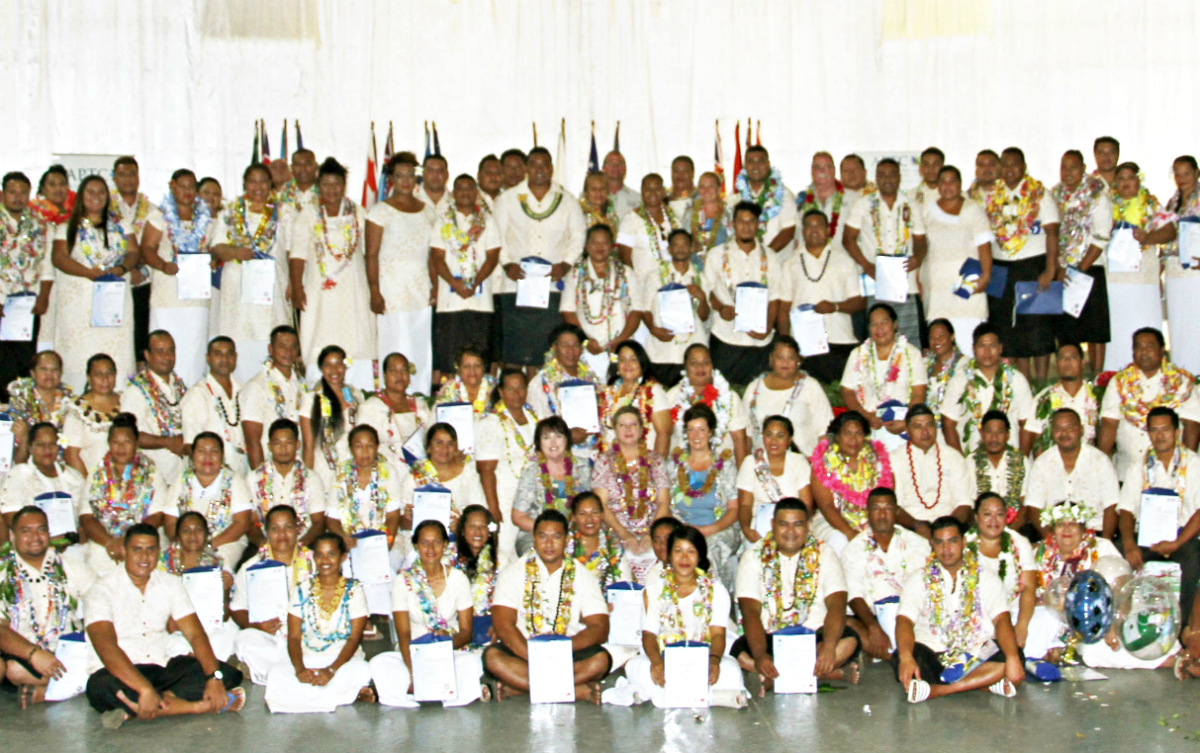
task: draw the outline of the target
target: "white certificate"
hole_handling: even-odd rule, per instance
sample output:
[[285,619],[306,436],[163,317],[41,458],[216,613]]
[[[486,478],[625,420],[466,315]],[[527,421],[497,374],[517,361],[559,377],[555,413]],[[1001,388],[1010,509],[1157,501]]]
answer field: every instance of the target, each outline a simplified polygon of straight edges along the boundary
[[457,435],[457,444],[459,451],[470,454],[475,452],[474,437],[474,409],[471,403],[460,402],[436,405],[436,420],[452,425]]
[[27,342],[31,340],[33,336],[34,317],[33,309],[37,296],[30,293],[26,294],[9,295],[4,299],[2,319],[0,317],[0,341],[14,341]]
[[427,520],[437,520],[446,528],[447,532],[451,532],[450,521],[452,506],[452,497],[451,492],[443,487],[432,485],[426,485],[415,491],[413,497],[412,527],[414,531],[423,522]]
[[1182,265],[1186,268],[1200,264],[1200,222],[1184,221],[1177,222],[1179,258]]
[[273,561],[250,567],[247,571],[247,592],[248,618],[251,623],[260,623],[280,618],[285,624],[290,600],[288,572],[287,566]]
[[124,323],[124,311],[127,281],[121,279],[114,280],[97,280],[93,284],[91,327],[121,327]]
[[768,329],[769,288],[758,284],[741,284],[736,287],[735,298],[735,311],[734,328],[735,332],[754,333],[766,333]]
[[789,316],[793,336],[799,344],[802,357],[809,357],[830,353],[828,336],[823,315],[816,312],[813,306],[805,304],[792,309]]
[[1063,309],[1065,313],[1075,318],[1079,317],[1087,301],[1094,284],[1094,278],[1087,274],[1073,267],[1067,267],[1065,271],[1066,278],[1063,293]]
[[427,431],[427,427],[422,423],[404,443],[401,449],[405,462],[411,465],[426,458],[426,454],[424,448],[424,442]]
[[1181,500],[1178,494],[1170,493],[1157,493],[1151,489],[1142,493],[1138,521],[1138,546],[1145,548],[1164,541],[1173,541],[1177,538],[1181,508]]
[[658,314],[658,325],[676,335],[692,334],[695,330],[695,321],[692,305],[692,297],[687,288],[677,285],[662,288],[657,292]]
[[620,587],[615,583],[606,590],[606,600],[610,606],[609,621],[609,635],[608,640],[612,645],[637,647],[641,645],[643,614],[644,610],[643,597],[644,587],[627,583]]
[[15,444],[15,438],[12,432],[12,420],[6,418],[6,420],[0,420],[0,473],[6,473],[11,470]]
[[197,616],[206,632],[211,633],[219,628],[224,619],[224,587],[221,568],[217,567],[204,567],[185,571],[182,576],[183,584]]
[[664,708],[696,708],[710,706],[709,668],[710,664],[708,644],[692,642],[667,645],[663,652],[664,660],[665,689]]
[[355,548],[351,550],[351,566],[354,577],[365,585],[374,585],[392,582],[387,535],[380,532],[368,532],[367,535],[356,536],[357,541]]
[[47,518],[50,538],[56,538],[77,531],[74,502],[70,495],[63,492],[49,492],[37,495],[34,499],[34,504],[44,512]]
[[256,259],[241,262],[242,268],[240,299],[242,304],[259,305],[273,305],[276,277],[276,261],[272,258]]
[[1136,273],[1140,271],[1140,263],[1143,249],[1133,235],[1133,228],[1123,227],[1114,231],[1107,250],[1108,273]]
[[903,303],[907,300],[908,286],[907,256],[897,256],[877,255],[875,261],[875,299],[882,302]]
[[66,673],[60,678],[51,678],[46,688],[45,699],[52,702],[66,700],[80,694],[85,690],[89,675],[88,670],[90,647],[86,642],[83,633],[76,632],[60,636],[55,649],[55,656],[66,668]]
[[455,673],[453,643],[450,637],[427,634],[410,643],[410,653],[412,664],[413,697],[417,702],[440,701],[451,701],[458,698],[457,682]]
[[527,645],[528,655],[529,689],[530,703],[536,704],[547,703],[573,703],[575,699],[572,646],[570,637],[557,635],[530,636]]
[[884,600],[876,601],[874,605],[874,610],[876,619],[881,628],[890,641],[894,650],[897,647],[895,635],[895,631],[899,608],[899,602],[897,598],[896,600]]
[[176,276],[177,294],[178,300],[211,300],[211,273],[210,262],[212,257],[206,253],[177,254],[176,259],[178,270]]
[[580,428],[589,433],[597,433],[600,429],[597,399],[595,386],[589,383],[572,385],[561,385],[558,390],[561,416],[569,428]]
[[518,281],[516,306],[546,309],[549,304],[550,291],[552,282],[550,276],[553,268],[550,263],[540,259],[528,258],[521,261],[520,265],[525,274],[524,279]]
[[818,689],[815,675],[816,649],[816,635],[812,632],[801,634],[778,631],[773,636],[773,660],[780,676],[774,681],[774,692],[778,694],[795,693],[815,693]]

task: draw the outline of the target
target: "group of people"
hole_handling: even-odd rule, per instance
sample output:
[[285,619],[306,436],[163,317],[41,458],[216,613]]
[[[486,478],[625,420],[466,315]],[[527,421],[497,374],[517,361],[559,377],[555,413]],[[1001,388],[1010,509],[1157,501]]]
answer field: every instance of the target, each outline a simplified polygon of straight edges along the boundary
[[[809,189],[793,195],[761,146],[751,147],[731,194],[684,156],[673,161],[670,187],[655,173],[628,189],[623,156],[611,152],[577,199],[555,182],[549,152],[509,150],[450,182],[447,158],[400,153],[387,162],[388,197],[366,210],[346,198],[346,168],[306,151],[244,171],[242,195],[225,203],[219,182],[178,169],[160,207],[139,192],[137,160],[117,159],[111,182],[89,175],[72,195],[61,167],[42,175],[35,200],[24,174],[3,176],[0,370],[9,408],[0,424],[11,443],[0,498],[0,645],[6,683],[18,687],[23,705],[84,693],[108,726],[158,716],[240,710],[247,674],[275,713],[326,711],[360,700],[404,707],[435,698],[450,706],[537,691],[546,636],[570,637],[574,700],[667,705],[666,648],[683,640],[708,645],[711,704],[745,706],[747,671],[768,691],[794,668],[774,663],[775,648],[804,635],[816,646],[809,677],[856,682],[867,660],[890,661],[910,701],[976,688],[1011,698],[1027,672],[1061,660],[1065,631],[1045,619],[1047,587],[1108,557],[1176,578],[1185,631],[1166,657],[1147,662],[1124,651],[1115,634],[1082,652],[1092,666],[1173,669],[1181,679],[1200,674],[1200,636],[1190,630],[1200,567],[1200,485],[1186,480],[1200,437],[1200,399],[1186,359],[1200,355],[1182,322],[1193,304],[1192,229],[1200,220],[1195,159],[1175,160],[1178,194],[1162,207],[1139,186],[1137,165],[1119,162],[1115,139],[1100,138],[1093,174],[1069,151],[1053,191],[1027,174],[1020,149],[980,152],[970,189],[935,147],[921,154],[921,185],[902,193],[898,163],[882,159],[870,184],[861,158],[815,154]],[[453,655],[451,690],[433,693],[414,667],[441,641]],[[1024,300],[1089,283],[1081,308],[1065,313],[1025,313]],[[1154,289],[1143,319],[1107,303]],[[1162,332],[1160,264],[1165,272],[1173,361]],[[619,591],[641,594],[632,639]],[[1164,525],[1159,496],[1174,501],[1177,526]],[[367,661],[363,642],[394,642]],[[600,681],[623,668],[618,686],[601,693]],[[1149,492],[1157,513],[1140,526]],[[1107,382],[1091,379],[1120,357]]]

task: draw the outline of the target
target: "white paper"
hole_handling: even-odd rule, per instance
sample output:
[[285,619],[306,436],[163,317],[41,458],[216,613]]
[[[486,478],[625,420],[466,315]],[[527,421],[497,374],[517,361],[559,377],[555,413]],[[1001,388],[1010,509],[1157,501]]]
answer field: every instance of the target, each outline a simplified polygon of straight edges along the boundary
[[1029,623],[1025,648],[1025,656],[1030,659],[1041,659],[1052,649],[1063,645],[1057,638],[1065,626],[1061,619],[1046,606],[1036,606]]
[[15,438],[11,430],[11,422],[0,422],[0,473],[6,473],[11,470],[15,444]]
[[539,640],[533,638],[527,642],[530,703],[536,704],[547,703],[573,703],[575,699],[572,646],[570,639],[556,640]]
[[550,277],[531,277],[527,277],[518,281],[517,286],[517,293],[516,306],[533,308],[546,309],[549,305],[551,282]]
[[427,431],[427,427],[421,424],[406,441],[402,445],[402,451],[406,451],[419,461],[426,459],[426,454],[424,448],[424,442]]
[[91,327],[121,327],[124,323],[124,311],[127,283],[124,279],[112,281],[95,281],[93,285]]
[[178,271],[175,277],[177,286],[177,296],[179,300],[210,300],[212,291],[210,262],[212,257],[205,253],[191,253],[187,254],[177,254],[175,263],[178,267]]
[[1179,257],[1181,264],[1187,267],[1200,265],[1200,223],[1194,222],[1181,222],[1177,223]]
[[[452,425],[457,435],[457,444],[459,451],[470,454],[475,451],[474,436],[474,415],[473,406],[469,403],[453,403],[436,406],[436,420]],[[479,389],[486,389],[482,385]]]
[[816,634],[781,635],[777,634],[773,636],[773,661],[779,673],[779,677],[774,681],[774,692],[778,694],[795,693],[817,693],[817,681],[815,676],[816,648]]
[[1136,273],[1140,271],[1140,264],[1142,253],[1142,247],[1134,237],[1132,228],[1125,227],[1114,231],[1107,250],[1108,273]]
[[390,583],[392,579],[387,536],[383,535],[359,537],[355,546],[351,551],[351,567],[355,578],[366,585]]
[[902,256],[895,256],[877,255],[875,261],[875,300],[892,303],[904,303],[907,299],[908,291],[908,272],[906,268],[908,257]]
[[606,592],[606,598],[611,608],[609,615],[609,635],[608,642],[614,645],[637,647],[641,646],[643,614],[643,588],[634,590],[610,589]]
[[3,306],[3,315],[0,319],[0,341],[12,341],[27,342],[32,339],[34,322],[33,308],[36,302],[37,296],[33,295],[10,295],[5,298]]
[[564,386],[559,388],[558,392],[561,416],[569,428],[580,428],[589,433],[596,433],[600,430],[597,399],[595,386],[591,384]]
[[84,691],[88,680],[89,646],[80,636],[80,640],[70,640],[60,637],[55,650],[55,656],[66,668],[66,672],[60,679],[51,678],[46,688],[45,697],[46,701],[63,701],[78,695]]
[[830,353],[828,336],[823,315],[816,312],[813,308],[796,306],[789,315],[791,325],[792,335],[798,342],[802,357],[809,357]]
[[735,311],[734,328],[735,332],[756,333],[764,333],[768,331],[769,288],[753,286],[747,287],[738,286],[735,292]]
[[241,303],[253,305],[273,305],[276,279],[276,260],[269,258],[264,259],[253,259],[241,262]]
[[709,646],[704,644],[681,646],[668,646],[663,650],[664,659],[665,689],[664,708],[697,708],[710,706],[709,665]]
[[1079,317],[1087,301],[1095,281],[1091,276],[1072,267],[1067,267],[1065,271],[1066,278],[1063,293],[1063,309],[1065,313],[1075,318]]
[[290,600],[288,574],[288,568],[284,566],[247,569],[247,592],[248,618],[251,623],[264,623],[276,618],[285,622]]
[[56,538],[69,533],[73,533],[77,531],[73,500],[69,497],[55,498],[39,499],[35,498],[34,502],[46,515],[48,523],[50,538]]
[[1175,494],[1168,495],[1142,493],[1138,521],[1138,546],[1145,548],[1164,541],[1173,541],[1177,538],[1181,508],[1181,501],[1179,496]]
[[771,531],[772,524],[775,508],[775,503],[769,503],[765,504],[760,504],[755,510],[753,529],[762,536],[764,536]]
[[685,287],[671,290],[659,290],[657,294],[658,312],[658,325],[677,335],[692,334],[695,330],[695,320],[693,312],[691,294]]
[[413,697],[417,702],[438,701],[451,701],[457,699],[458,694],[454,663],[453,645],[451,640],[443,640],[430,643],[410,643],[410,652],[412,667]]
[[420,524],[426,520],[435,520],[441,522],[448,532],[451,532],[450,523],[452,504],[452,494],[448,491],[415,491],[413,497],[412,529],[415,531]]
[[217,569],[198,572],[185,572],[182,576],[183,584],[191,602],[196,611],[196,615],[207,633],[211,633],[219,628],[224,618],[224,587],[221,569]]
[[875,618],[878,623],[891,643],[893,649],[897,648],[895,633],[896,625],[899,609],[899,602],[885,602],[887,603],[876,602],[874,606]]

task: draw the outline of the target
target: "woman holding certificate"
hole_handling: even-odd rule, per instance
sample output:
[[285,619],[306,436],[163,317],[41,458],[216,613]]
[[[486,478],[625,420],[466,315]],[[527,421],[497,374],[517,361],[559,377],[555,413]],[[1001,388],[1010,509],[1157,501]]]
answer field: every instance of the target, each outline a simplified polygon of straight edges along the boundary
[[408,391],[415,368],[402,353],[391,353],[382,362],[384,388],[363,403],[358,416],[359,423],[373,426],[381,440],[380,451],[389,462],[399,470],[407,465],[403,449],[405,444],[419,428],[432,423],[432,413],[425,398],[419,395],[409,395]]
[[315,470],[327,488],[332,483],[340,465],[349,459],[350,453],[348,442],[349,430],[357,425],[358,410],[365,400],[362,391],[346,383],[347,367],[346,353],[339,345],[327,345],[320,353],[317,360],[322,376],[312,392],[309,411],[300,415],[300,423],[305,467]]
[[53,264],[57,271],[54,294],[57,326],[55,346],[64,363],[63,381],[77,392],[84,389],[86,379],[81,367],[95,352],[105,352],[114,357],[119,377],[134,374],[133,307],[129,284],[125,277],[138,262],[138,244],[120,225],[103,176],[91,175],[81,181],[70,219],[56,229],[52,253]]
[[672,430],[670,409],[663,387],[650,374],[651,363],[645,349],[634,340],[625,340],[615,347],[616,363],[609,371],[609,383],[598,396],[602,436],[601,448],[609,447],[614,443],[616,429],[615,420],[616,413],[624,407],[632,407],[639,416],[643,427],[645,444],[664,458],[669,449]]
[[[1187,331],[1200,317],[1200,189],[1200,169],[1194,156],[1186,155],[1177,157],[1172,167],[1177,190],[1167,204],[1167,211],[1172,220],[1170,244],[1164,250],[1165,284],[1169,324],[1172,332]],[[1178,342],[1172,341],[1172,361],[1194,373],[1200,371],[1200,338],[1183,338]]]
[[[780,335],[771,343],[769,357],[769,371],[754,379],[745,390],[742,398],[748,415],[751,450],[761,450],[764,446],[765,420],[773,416],[783,416],[790,419],[797,448],[806,455],[811,452],[833,418],[832,408],[821,384],[801,368],[800,346],[792,337]],[[794,496],[790,493],[783,496]]]
[[470,505],[487,505],[480,478],[472,457],[459,451],[457,433],[451,424],[438,422],[432,425],[425,436],[426,458],[413,464],[400,480],[400,493],[405,505],[401,525],[404,530],[412,530],[426,519],[438,520],[449,530],[457,526],[460,511]]
[[[217,574],[211,577],[220,581],[219,602],[220,627],[209,624],[204,625],[215,656],[223,662],[234,653],[235,642],[240,631],[236,622],[224,619],[230,591],[234,583],[233,575],[228,568],[233,563],[227,563],[213,547],[210,540],[208,522],[200,512],[188,511],[179,518],[173,541],[160,554],[159,569],[172,575],[183,576],[193,569],[202,568],[214,570]],[[182,633],[176,632],[169,635],[168,652],[170,656],[191,654],[192,648]],[[194,594],[186,576],[184,582],[195,607],[203,613],[205,606],[215,610],[218,606],[217,597],[213,594],[211,605],[201,603],[201,594]],[[217,612],[210,612],[208,616],[213,616]]]
[[519,480],[528,462],[534,442],[538,417],[527,400],[528,380],[523,370],[509,367],[503,370],[491,397],[488,414],[476,423],[479,437],[479,452],[477,456],[477,467],[489,508],[494,518],[501,521],[500,538],[500,553],[507,559],[515,556],[515,543],[519,530],[512,522],[512,508]]
[[738,469],[732,450],[714,450],[717,419],[711,408],[699,402],[684,413],[682,419],[687,439],[686,447],[676,447],[671,454],[669,467],[672,475],[671,506],[673,516],[703,533],[713,556],[713,572],[725,582],[732,583],[737,567],[736,554],[741,545],[737,484]]
[[[988,317],[986,290],[991,276],[991,243],[993,237],[987,216],[980,205],[965,198],[962,193],[962,178],[959,169],[948,165],[941,168],[937,177],[938,195],[936,201],[927,201],[925,222],[928,253],[918,272],[926,319],[948,318],[958,331],[969,332]],[[978,278],[973,282],[960,281],[960,272],[968,259],[979,263]]]
[[532,542],[533,522],[545,509],[554,509],[566,515],[577,492],[591,488],[592,471],[591,462],[573,456],[570,450],[570,431],[563,419],[557,415],[540,420],[535,430],[533,443],[534,455],[526,464],[518,481],[512,508],[512,522],[520,530],[515,543],[517,553],[521,556],[528,552]]
[[[392,601],[397,639],[397,651],[383,653],[370,660],[370,667],[379,702],[387,706],[417,708],[417,701],[441,700],[444,706],[462,706],[480,698],[482,667],[480,657],[466,650],[472,640],[473,620],[473,599],[471,583],[463,572],[444,563],[449,536],[444,526],[437,520],[425,520],[416,527],[411,540],[418,553],[418,561],[401,570],[392,583]],[[445,664],[433,649],[439,642],[450,641],[452,664]]]
[[762,431],[762,448],[755,451],[740,464],[736,480],[738,495],[737,511],[741,532],[748,542],[755,543],[770,531],[775,505],[780,499],[791,497],[800,498],[811,510],[813,505],[809,484],[811,472],[809,461],[795,446],[793,424],[786,416],[772,415],[764,421]]
[[630,553],[635,574],[650,567],[655,561],[650,539],[650,526],[653,521],[669,514],[670,482],[663,457],[648,448],[645,440],[642,415],[637,407],[627,405],[617,410],[613,421],[616,435],[616,445],[596,458],[593,474],[593,488],[603,504],[605,522]]
[[908,406],[924,403],[928,378],[923,356],[919,348],[898,333],[898,317],[896,311],[887,303],[875,303],[868,312],[869,339],[853,351],[846,365],[841,382],[841,395],[848,410],[857,411],[865,417],[873,431],[873,436],[892,448],[903,444],[904,420]]
[[560,310],[565,321],[581,327],[586,336],[582,358],[592,371],[602,375],[608,373],[611,355],[637,330],[641,315],[634,310],[638,287],[629,268],[613,255],[614,245],[613,230],[608,224],[595,224],[587,230],[584,254],[565,278]]

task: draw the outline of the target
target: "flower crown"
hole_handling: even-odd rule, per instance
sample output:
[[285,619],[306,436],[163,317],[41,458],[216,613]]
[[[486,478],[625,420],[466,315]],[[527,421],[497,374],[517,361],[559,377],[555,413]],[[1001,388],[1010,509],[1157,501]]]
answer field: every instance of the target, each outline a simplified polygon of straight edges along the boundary
[[1044,511],[1042,519],[1047,526],[1052,527],[1065,522],[1071,522],[1085,525],[1092,517],[1091,511],[1086,506],[1079,502],[1068,500],[1060,503]]

